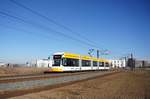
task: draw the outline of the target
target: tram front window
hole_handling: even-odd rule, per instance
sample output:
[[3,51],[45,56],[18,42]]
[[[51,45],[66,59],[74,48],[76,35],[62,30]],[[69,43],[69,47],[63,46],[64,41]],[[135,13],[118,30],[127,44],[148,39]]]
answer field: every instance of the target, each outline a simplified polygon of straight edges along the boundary
[[53,57],[54,61],[53,62],[53,66],[60,66],[61,62],[61,55],[54,55]]
[[54,59],[54,63],[53,66],[60,66],[61,60],[59,59]]

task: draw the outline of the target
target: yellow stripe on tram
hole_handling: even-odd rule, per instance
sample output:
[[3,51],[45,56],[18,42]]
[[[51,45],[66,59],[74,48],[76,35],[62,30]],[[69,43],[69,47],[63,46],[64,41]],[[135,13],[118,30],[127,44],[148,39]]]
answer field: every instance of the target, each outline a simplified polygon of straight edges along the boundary
[[63,72],[63,69],[61,68],[51,68],[51,70],[49,71],[56,72]]

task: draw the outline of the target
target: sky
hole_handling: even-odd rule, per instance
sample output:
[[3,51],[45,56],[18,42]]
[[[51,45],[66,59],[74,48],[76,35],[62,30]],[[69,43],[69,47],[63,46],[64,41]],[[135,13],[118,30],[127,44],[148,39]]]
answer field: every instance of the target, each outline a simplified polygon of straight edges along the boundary
[[[88,55],[88,49],[95,49],[94,53],[92,54],[96,55],[96,49],[102,50],[109,49],[109,55],[101,55],[99,57],[112,59],[130,55],[128,54],[133,53],[134,57],[138,59],[150,59],[150,44],[149,46],[150,38],[150,0],[12,0],[19,3],[45,16],[61,25],[57,25],[34,13],[17,5],[10,0],[0,0],[0,61],[15,63],[24,63],[27,61],[46,58],[56,52],[68,52],[80,54],[84,55]],[[64,26],[72,30],[68,31]],[[10,14],[9,16],[3,14],[4,13]],[[89,43],[92,45],[95,45],[90,47]],[[11,17],[10,16],[15,16],[15,18]]]

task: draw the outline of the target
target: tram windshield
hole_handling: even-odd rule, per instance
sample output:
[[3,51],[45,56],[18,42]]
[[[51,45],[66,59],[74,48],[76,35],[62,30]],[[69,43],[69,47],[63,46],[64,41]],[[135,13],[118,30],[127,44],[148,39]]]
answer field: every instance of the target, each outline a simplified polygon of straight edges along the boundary
[[54,62],[53,60],[53,66],[60,66],[61,62],[61,55],[54,55],[53,58]]

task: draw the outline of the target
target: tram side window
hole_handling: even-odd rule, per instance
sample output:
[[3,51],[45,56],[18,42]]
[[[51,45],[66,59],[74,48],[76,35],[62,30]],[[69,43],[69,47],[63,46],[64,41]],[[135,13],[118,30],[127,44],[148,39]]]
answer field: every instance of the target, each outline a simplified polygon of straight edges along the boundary
[[74,59],[68,58],[64,58],[63,61],[63,66],[77,66],[78,68],[79,64],[79,59]]
[[91,66],[91,61],[89,60],[82,60],[82,64],[83,68],[85,66]]
[[105,63],[105,66],[108,67],[109,67],[109,63]]
[[93,66],[96,67],[97,65],[97,61],[93,61]]
[[102,67],[104,67],[104,62],[99,62],[99,66]]

